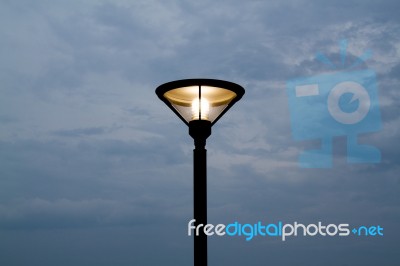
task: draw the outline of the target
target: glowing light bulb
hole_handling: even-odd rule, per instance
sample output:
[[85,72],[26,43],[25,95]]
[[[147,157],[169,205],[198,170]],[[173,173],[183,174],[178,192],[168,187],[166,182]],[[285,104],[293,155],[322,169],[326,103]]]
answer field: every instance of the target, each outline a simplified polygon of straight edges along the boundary
[[[207,99],[203,98],[199,99],[197,98],[192,101],[192,119],[195,120],[200,120],[199,115],[201,112],[201,119],[204,120],[208,120],[209,114],[209,102]],[[200,105],[199,103],[200,101]]]

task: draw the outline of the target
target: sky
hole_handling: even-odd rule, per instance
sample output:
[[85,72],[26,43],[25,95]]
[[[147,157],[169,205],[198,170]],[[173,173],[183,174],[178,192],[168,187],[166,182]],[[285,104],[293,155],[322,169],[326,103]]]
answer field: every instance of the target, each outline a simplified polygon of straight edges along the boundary
[[[213,133],[207,141],[208,159],[208,221],[215,224],[270,222],[341,223],[384,227],[384,237],[293,237],[285,241],[271,237],[258,237],[248,242],[242,237],[209,237],[209,265],[279,265],[332,265],[346,266],[399,265],[400,215],[399,139],[400,83],[400,3],[394,0],[376,1],[212,1],[100,0],[96,1],[0,0],[0,264],[10,266],[60,266],[191,265],[193,258],[193,239],[187,235],[187,224],[193,217],[192,154],[193,142],[184,123],[156,97],[155,88],[165,82],[188,78],[215,78],[237,83],[245,88],[247,94],[213,126]],[[376,72],[382,128],[378,132],[361,134],[360,142],[376,146],[383,154],[380,163],[351,164],[346,161],[346,136],[335,137],[333,141],[333,164],[330,169],[299,168],[298,159],[301,152],[319,141],[297,141],[293,139],[286,85],[289,80],[332,73],[332,69],[316,60],[316,53],[323,53],[335,63],[339,60],[339,42],[344,39],[348,41],[347,58],[350,62],[370,49],[373,55],[359,67]]]

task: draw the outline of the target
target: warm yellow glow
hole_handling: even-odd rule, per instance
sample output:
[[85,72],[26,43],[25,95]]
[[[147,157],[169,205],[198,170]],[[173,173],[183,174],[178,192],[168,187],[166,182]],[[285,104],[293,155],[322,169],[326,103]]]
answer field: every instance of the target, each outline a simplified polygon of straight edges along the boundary
[[[210,105],[208,100],[202,97],[200,101],[198,98],[195,98],[192,102],[191,109],[192,107],[192,119],[194,120],[198,120],[199,118],[199,113],[201,113],[201,119],[204,120],[208,120],[209,116],[209,113]],[[201,104],[198,103],[201,102]],[[199,109],[200,107],[200,111]]]
[[[181,87],[167,91],[163,95],[186,121],[189,122],[193,120],[199,120],[199,108],[201,107],[201,119],[213,122],[231,101],[237,96],[235,92],[223,88],[208,86],[201,86],[201,92],[199,86],[189,86],[185,87]],[[201,105],[199,103],[199,98],[201,98]]]
[[[175,89],[168,91],[164,94],[164,97],[173,104],[190,107],[192,104],[192,100],[199,97],[199,86],[190,86],[188,87],[183,87]],[[223,105],[227,104],[231,101],[236,97],[236,93],[232,91],[226,89],[208,86],[201,86],[201,99],[206,98],[209,102],[211,107]]]

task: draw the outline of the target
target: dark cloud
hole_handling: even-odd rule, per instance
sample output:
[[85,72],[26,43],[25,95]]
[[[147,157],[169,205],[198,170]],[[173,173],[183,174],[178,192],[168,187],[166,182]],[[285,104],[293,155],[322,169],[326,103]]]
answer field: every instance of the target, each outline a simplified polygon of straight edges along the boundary
[[[174,2],[148,1],[57,2],[44,1],[3,1],[0,5],[1,54],[0,71],[0,224],[0,265],[187,265],[192,263],[192,239],[186,236],[187,223],[192,217],[192,139],[188,136],[187,127],[157,99],[154,90],[161,83],[182,78],[204,77],[225,79],[244,85],[247,94],[214,127],[208,142],[208,202],[210,223],[271,221],[340,222],[385,226],[384,238],[298,238],[285,242],[260,238],[247,242],[241,238],[209,238],[209,264],[234,265],[397,265],[399,260],[397,248],[400,213],[399,202],[399,100],[399,34],[398,1],[286,1],[274,3],[262,1]],[[368,49],[373,55],[355,69],[370,69],[377,73],[382,124],[382,131],[359,135],[360,142],[374,145],[382,151],[382,162],[378,164],[347,164],[346,159],[346,136],[335,138],[333,152],[334,164],[332,169],[303,169],[298,167],[298,156],[302,150],[319,145],[319,140],[298,143],[292,139],[286,85],[286,80],[323,74],[334,71],[316,59],[316,53],[324,53],[336,66],[341,64],[339,42],[348,40],[347,63],[338,70],[345,71]]]

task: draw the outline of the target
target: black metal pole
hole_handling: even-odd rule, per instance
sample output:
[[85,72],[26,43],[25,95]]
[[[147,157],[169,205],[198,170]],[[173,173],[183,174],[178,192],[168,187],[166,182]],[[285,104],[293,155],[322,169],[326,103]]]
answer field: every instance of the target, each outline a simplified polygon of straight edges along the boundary
[[[194,158],[194,178],[193,182],[194,190],[194,212],[195,226],[202,224],[203,226],[207,224],[207,201],[206,160],[206,150],[204,146],[196,146],[193,152]],[[207,236],[205,235],[203,230],[199,230],[199,235],[194,234],[194,266],[207,266]]]
[[207,224],[207,157],[207,152],[205,148],[206,140],[211,133],[211,122],[204,120],[197,120],[189,122],[189,134],[194,138],[195,149],[193,150],[194,162],[194,177],[193,181],[194,199],[193,197],[194,205],[194,219],[196,220],[195,224],[196,228],[200,224],[204,225],[200,228],[198,236],[196,230],[194,233],[194,266],[207,266],[207,237],[204,233],[203,227]]

